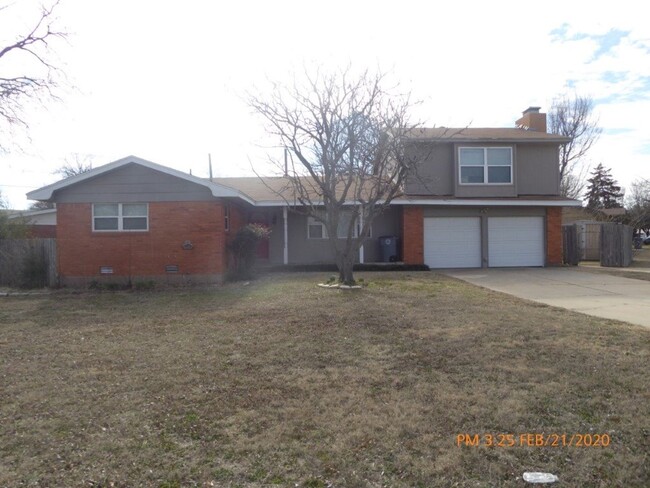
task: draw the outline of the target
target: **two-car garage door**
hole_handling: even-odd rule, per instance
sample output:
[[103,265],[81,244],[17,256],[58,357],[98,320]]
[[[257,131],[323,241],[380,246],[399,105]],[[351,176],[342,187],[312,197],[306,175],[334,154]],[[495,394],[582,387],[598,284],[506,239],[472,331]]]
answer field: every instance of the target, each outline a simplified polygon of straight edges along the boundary
[[[473,268],[482,266],[481,217],[436,217],[424,219],[424,256],[425,264],[432,268]],[[489,267],[538,266],[543,266],[545,253],[544,240],[544,217],[487,217],[487,259]]]

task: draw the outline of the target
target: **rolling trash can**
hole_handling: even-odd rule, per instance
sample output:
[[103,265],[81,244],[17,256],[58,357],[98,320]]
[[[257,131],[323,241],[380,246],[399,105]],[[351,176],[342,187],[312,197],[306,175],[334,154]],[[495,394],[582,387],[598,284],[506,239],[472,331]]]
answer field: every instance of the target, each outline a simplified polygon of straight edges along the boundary
[[396,236],[382,236],[378,238],[379,242],[380,250],[379,257],[380,255],[381,262],[396,262],[399,260],[398,251],[398,243],[397,245],[398,237]]

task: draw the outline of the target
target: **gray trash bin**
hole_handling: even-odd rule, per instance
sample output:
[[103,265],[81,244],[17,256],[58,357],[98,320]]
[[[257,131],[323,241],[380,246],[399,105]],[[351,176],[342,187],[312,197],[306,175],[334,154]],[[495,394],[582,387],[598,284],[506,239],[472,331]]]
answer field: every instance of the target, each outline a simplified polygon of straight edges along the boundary
[[382,236],[378,238],[379,240],[380,253],[379,254],[381,262],[394,262],[398,261],[398,243],[397,245],[398,237],[396,236]]

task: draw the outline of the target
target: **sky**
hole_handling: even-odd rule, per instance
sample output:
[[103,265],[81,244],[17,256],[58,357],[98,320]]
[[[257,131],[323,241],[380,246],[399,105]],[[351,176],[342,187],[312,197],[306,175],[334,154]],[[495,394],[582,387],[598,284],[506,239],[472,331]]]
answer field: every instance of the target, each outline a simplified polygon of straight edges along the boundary
[[[650,178],[650,24],[636,1],[468,1],[460,2],[357,0],[319,2],[290,0],[223,2],[204,0],[112,0],[108,2],[85,0],[62,0],[57,10],[57,26],[69,34],[66,41],[52,43],[52,61],[64,71],[66,84],[58,93],[60,100],[26,106],[25,116],[30,129],[14,131],[7,151],[0,155],[0,191],[12,208],[28,208],[25,193],[61,179],[53,172],[67,161],[87,160],[96,167],[132,154],[198,176],[208,176],[208,157],[211,153],[214,176],[253,175],[252,165],[260,173],[269,173],[265,160],[272,144],[261,121],[245,103],[246,92],[264,92],[269,80],[288,84],[305,66],[333,70],[346,66],[384,71],[399,88],[421,102],[414,109],[413,117],[428,126],[465,127],[511,127],[529,105],[547,110],[556,96],[578,94],[592,97],[602,134],[587,156],[592,167],[601,162],[625,188],[637,178]],[[41,0],[5,0],[0,15],[0,47],[5,45],[36,21]],[[0,76],[32,69],[26,59],[0,60]]]

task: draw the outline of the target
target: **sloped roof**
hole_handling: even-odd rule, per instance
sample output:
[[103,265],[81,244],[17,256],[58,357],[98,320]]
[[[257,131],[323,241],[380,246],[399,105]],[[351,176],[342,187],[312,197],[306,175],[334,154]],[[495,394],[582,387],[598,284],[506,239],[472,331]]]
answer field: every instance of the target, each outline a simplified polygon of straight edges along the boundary
[[[129,164],[137,164],[207,187],[215,197],[224,197],[239,198],[255,206],[280,206],[294,202],[293,190],[288,177],[222,177],[209,179],[196,177],[134,156],[130,156],[96,168],[88,172],[68,178],[28,193],[27,197],[34,200],[50,200],[55,191],[86,180]],[[552,196],[522,196],[515,198],[459,198],[448,196],[402,196],[392,201],[398,205],[484,205],[488,204],[501,205],[532,205],[567,206],[579,205],[579,201]],[[320,199],[315,190],[311,196],[315,203]]]
[[[403,195],[393,200],[394,205],[455,205],[459,206],[470,205],[521,206],[581,206],[580,201],[558,196],[544,196],[536,195],[512,197],[477,197],[473,198],[448,196],[411,196]],[[230,187],[244,193],[253,200],[257,206],[277,206],[286,204],[283,195],[290,204],[293,200],[289,179],[284,177],[224,177],[220,178],[213,178],[214,182]],[[314,194],[312,198],[318,202],[318,197]]]
[[291,188],[289,179],[284,177],[214,177],[211,182],[231,188],[246,195],[252,200],[256,202],[265,201],[271,201],[284,202],[283,195],[289,200],[293,199],[293,193]]
[[565,143],[570,141],[570,138],[554,134],[518,128],[453,128],[438,127],[434,128],[422,128],[412,130],[408,135],[415,140],[431,140],[481,142],[550,142]]
[[[212,181],[219,184],[236,190],[246,195],[258,205],[270,205],[287,202],[292,203],[296,201],[291,179],[286,177],[255,177],[226,177],[212,178]],[[303,186],[308,192],[310,197],[314,203],[320,200],[318,188],[310,177],[301,177]],[[337,188],[337,195],[340,197],[343,193],[343,182]],[[354,185],[349,192],[350,196],[355,196]],[[369,185],[373,183],[368,182],[363,185]],[[313,191],[308,190],[313,187]]]
[[239,197],[251,203],[254,203],[244,195],[230,187],[225,187],[216,183],[203,178],[196,177],[186,173],[134,156],[128,156],[102,166],[97,167],[87,172],[76,175],[27,193],[27,198],[33,200],[47,200],[51,199],[55,191],[62,189],[130,164],[137,164],[208,188],[214,197]]

